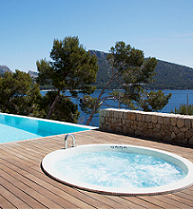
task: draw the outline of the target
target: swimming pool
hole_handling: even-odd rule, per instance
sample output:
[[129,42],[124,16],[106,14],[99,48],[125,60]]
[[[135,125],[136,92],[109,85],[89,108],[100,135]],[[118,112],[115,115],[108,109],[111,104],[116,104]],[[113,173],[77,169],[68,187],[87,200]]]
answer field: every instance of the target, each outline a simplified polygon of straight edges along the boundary
[[0,113],[0,143],[1,143],[24,140],[56,135],[57,135],[76,132],[88,130],[95,128],[95,127],[79,125],[74,124],[65,122],[60,122],[51,120],[47,120],[38,118],[28,117],[22,116],[3,113]]
[[52,152],[45,157],[42,162],[42,167],[45,172],[55,179],[72,186],[91,191],[120,195],[149,195],[165,193],[169,193],[183,189],[193,184],[193,163],[175,154],[155,149],[144,147],[128,145],[100,144],[95,145],[84,145],[73,148],[63,149]]

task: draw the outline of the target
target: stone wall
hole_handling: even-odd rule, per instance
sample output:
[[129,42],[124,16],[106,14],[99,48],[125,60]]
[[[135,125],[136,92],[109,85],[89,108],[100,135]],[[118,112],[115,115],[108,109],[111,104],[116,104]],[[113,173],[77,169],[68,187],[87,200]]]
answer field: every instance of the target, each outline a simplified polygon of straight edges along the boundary
[[114,132],[120,132],[126,134],[151,138],[162,140],[174,141],[178,143],[188,144],[189,145],[193,145],[193,116],[189,116],[174,114],[170,114],[154,112],[149,112],[129,110],[119,109],[101,109],[99,113],[99,129]]

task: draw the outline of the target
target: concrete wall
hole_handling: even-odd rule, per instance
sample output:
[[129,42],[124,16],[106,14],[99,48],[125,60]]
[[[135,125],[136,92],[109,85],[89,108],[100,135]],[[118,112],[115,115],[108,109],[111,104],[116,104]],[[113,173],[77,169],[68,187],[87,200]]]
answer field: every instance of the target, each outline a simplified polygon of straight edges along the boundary
[[118,132],[126,134],[130,134],[135,136],[139,136],[157,139],[162,140],[174,141],[178,143],[193,145],[193,116],[189,116],[174,114],[170,114],[154,112],[149,112],[129,110],[119,109],[113,109],[101,109],[99,113],[99,129],[114,132]]

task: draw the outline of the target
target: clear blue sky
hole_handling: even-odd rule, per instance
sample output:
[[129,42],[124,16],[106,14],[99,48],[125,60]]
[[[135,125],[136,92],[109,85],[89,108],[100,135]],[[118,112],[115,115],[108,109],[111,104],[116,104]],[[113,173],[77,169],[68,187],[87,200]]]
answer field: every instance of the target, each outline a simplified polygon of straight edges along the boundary
[[36,71],[36,61],[45,58],[49,61],[49,56],[53,43],[53,39],[62,39],[68,36],[78,36],[82,45],[88,50],[93,49],[108,52],[111,46],[114,46],[116,41],[123,41],[127,44],[144,51],[146,57],[150,56],[162,60],[187,66],[193,67],[193,0],[0,0],[0,65],[6,65],[12,70],[18,69],[24,71],[32,70]]

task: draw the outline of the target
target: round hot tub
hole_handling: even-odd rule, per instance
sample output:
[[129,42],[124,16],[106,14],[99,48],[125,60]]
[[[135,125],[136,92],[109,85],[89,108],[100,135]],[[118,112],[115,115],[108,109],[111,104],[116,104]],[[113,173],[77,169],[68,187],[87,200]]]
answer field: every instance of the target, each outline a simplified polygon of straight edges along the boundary
[[98,145],[86,145],[65,149],[58,150],[46,155],[42,162],[42,168],[46,173],[55,179],[69,185],[86,190],[111,194],[124,195],[149,195],[175,192],[193,185],[193,163],[186,159],[172,153],[155,149],[144,147],[128,145],[102,144]]

